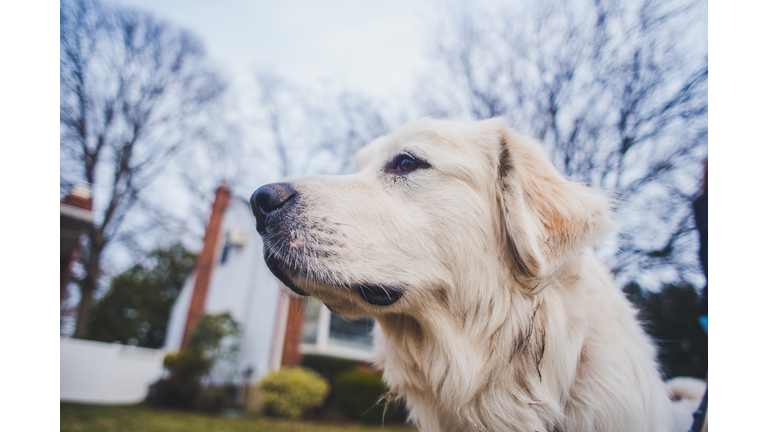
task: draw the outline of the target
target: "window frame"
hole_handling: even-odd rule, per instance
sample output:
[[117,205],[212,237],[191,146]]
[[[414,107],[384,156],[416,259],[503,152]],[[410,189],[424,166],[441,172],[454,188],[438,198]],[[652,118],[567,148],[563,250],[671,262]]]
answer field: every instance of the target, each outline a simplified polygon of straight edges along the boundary
[[[317,325],[317,334],[314,344],[303,342],[303,327],[306,323],[306,313],[308,305],[305,308],[305,320],[302,326],[302,342],[299,343],[299,351],[303,354],[313,354],[326,355],[360,361],[372,362],[373,358],[373,349],[366,350],[340,346],[330,344],[330,328],[332,312],[321,302]],[[318,301],[315,298],[307,301]]]

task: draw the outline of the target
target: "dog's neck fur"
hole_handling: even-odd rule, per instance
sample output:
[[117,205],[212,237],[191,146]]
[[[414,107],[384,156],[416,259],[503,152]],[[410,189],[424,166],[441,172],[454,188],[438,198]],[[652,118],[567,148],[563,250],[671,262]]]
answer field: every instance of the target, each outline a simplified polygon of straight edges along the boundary
[[[613,287],[608,273],[589,252],[574,259],[579,264],[566,266],[540,293],[533,295],[518,287],[513,279],[484,282],[495,284],[498,289],[481,291],[494,293],[492,298],[478,297],[472,287],[459,286],[450,291],[457,295],[474,296],[473,301],[455,301],[444,291],[436,290],[436,299],[419,315],[394,314],[377,317],[383,331],[378,344],[378,355],[385,379],[395,392],[405,396],[412,417],[423,431],[509,430],[520,431],[558,431],[562,430],[633,431],[663,430],[668,409],[664,403],[666,396],[663,384],[655,368],[655,348],[635,320],[624,320],[625,328],[604,329],[601,316],[589,314],[578,316],[572,311],[596,310],[589,302],[599,301],[600,296],[622,296],[623,309],[614,312],[631,316],[635,313],[620,292]],[[620,349],[623,344],[638,344],[644,347],[645,359],[627,358],[623,369],[604,363],[609,356],[600,356],[601,349]],[[610,394],[611,406],[599,406],[582,396],[590,394],[582,389],[589,386],[607,391],[617,387],[602,384],[611,380],[623,381],[622,394]],[[634,397],[635,392],[625,391],[642,385],[650,387],[659,402],[653,403]],[[595,417],[620,420],[622,424],[586,424],[583,419]],[[590,358],[582,357],[586,344],[590,344]],[[473,309],[460,310],[456,304],[473,305]],[[635,374],[619,375],[628,368],[635,368]],[[647,378],[639,382],[629,380],[635,376]],[[561,340],[553,340],[554,335],[569,335]],[[583,303],[586,307],[573,307],[573,303]],[[555,369],[562,371],[558,374],[547,372]],[[554,290],[562,290],[558,295],[552,295]],[[560,377],[561,381],[554,382],[552,377]],[[647,419],[657,419],[650,425]],[[490,271],[486,274],[504,274]]]

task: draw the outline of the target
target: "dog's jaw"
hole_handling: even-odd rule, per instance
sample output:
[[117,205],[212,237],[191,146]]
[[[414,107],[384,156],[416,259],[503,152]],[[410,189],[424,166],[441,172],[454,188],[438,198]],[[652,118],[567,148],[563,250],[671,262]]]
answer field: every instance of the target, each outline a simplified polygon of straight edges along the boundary
[[405,292],[405,287],[365,282],[349,284],[340,284],[328,279],[341,279],[330,277],[319,277],[315,275],[309,275],[299,269],[292,268],[276,256],[269,252],[271,248],[265,243],[264,252],[265,262],[272,273],[287,287],[297,294],[303,296],[309,296],[308,291],[298,286],[300,282],[294,280],[302,280],[304,285],[315,286],[319,284],[333,286],[339,289],[356,291],[362,300],[373,306],[388,306],[392,305],[402,298]]
[[273,274],[276,277],[287,287],[297,294],[303,296],[309,296],[306,292],[294,284],[290,277],[287,274],[285,265],[279,260],[267,252],[266,244],[264,253],[265,261],[269,269]]

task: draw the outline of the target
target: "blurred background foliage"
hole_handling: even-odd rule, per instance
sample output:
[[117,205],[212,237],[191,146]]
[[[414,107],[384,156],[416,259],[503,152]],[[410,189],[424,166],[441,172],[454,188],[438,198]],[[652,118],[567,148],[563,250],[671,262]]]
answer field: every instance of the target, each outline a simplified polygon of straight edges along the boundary
[[331,384],[329,394],[322,406],[310,412],[310,417],[333,418],[345,417],[349,419],[358,420],[368,424],[381,424],[393,421],[405,424],[407,413],[404,403],[393,394],[389,393],[389,388],[383,380],[380,372],[371,370],[368,366],[352,360],[316,354],[305,354],[302,359],[301,363],[303,367],[316,371]]
[[393,402],[394,396],[389,395],[389,388],[383,381],[381,372],[376,372],[362,368],[356,368],[341,373],[336,376],[334,383],[339,406],[348,418],[361,420],[368,424],[384,424],[390,422],[397,408],[397,403]]
[[639,310],[638,316],[644,324],[645,330],[655,341],[659,350],[658,359],[663,375],[667,378],[686,376],[708,379],[708,337],[699,324],[698,317],[699,295],[694,287],[688,284],[676,285],[667,285],[660,291],[656,293],[643,290],[636,284],[629,284],[623,289],[627,296]]
[[164,345],[166,328],[172,307],[187,278],[193,270],[196,262],[196,255],[179,243],[152,251],[143,263],[135,265],[112,279],[109,289],[94,304],[89,314],[87,338],[95,341],[116,342],[150,348],[159,348]]
[[329,391],[329,383],[319,374],[313,370],[301,367],[293,367],[271,372],[262,379],[259,385],[263,396],[265,407],[265,412],[273,416],[295,420],[300,417],[309,409],[321,406]]
[[206,314],[202,316],[188,344],[178,351],[167,354],[163,360],[163,366],[168,374],[150,386],[147,403],[152,406],[169,408],[196,409],[203,411],[218,412],[224,407],[228,400],[224,392],[230,387],[236,371],[232,369],[231,364],[239,350],[240,325],[228,312],[217,314]]

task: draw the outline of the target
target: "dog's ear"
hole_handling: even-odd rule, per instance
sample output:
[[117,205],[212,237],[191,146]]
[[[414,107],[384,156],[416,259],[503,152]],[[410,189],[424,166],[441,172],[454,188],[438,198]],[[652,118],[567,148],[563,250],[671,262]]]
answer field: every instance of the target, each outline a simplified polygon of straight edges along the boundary
[[500,146],[498,170],[499,193],[503,217],[517,277],[527,286],[535,287],[544,279],[556,272],[563,264],[586,248],[594,246],[601,236],[610,226],[611,211],[610,201],[602,194],[583,185],[568,182],[550,162],[546,153],[538,142],[505,128],[500,131]]

